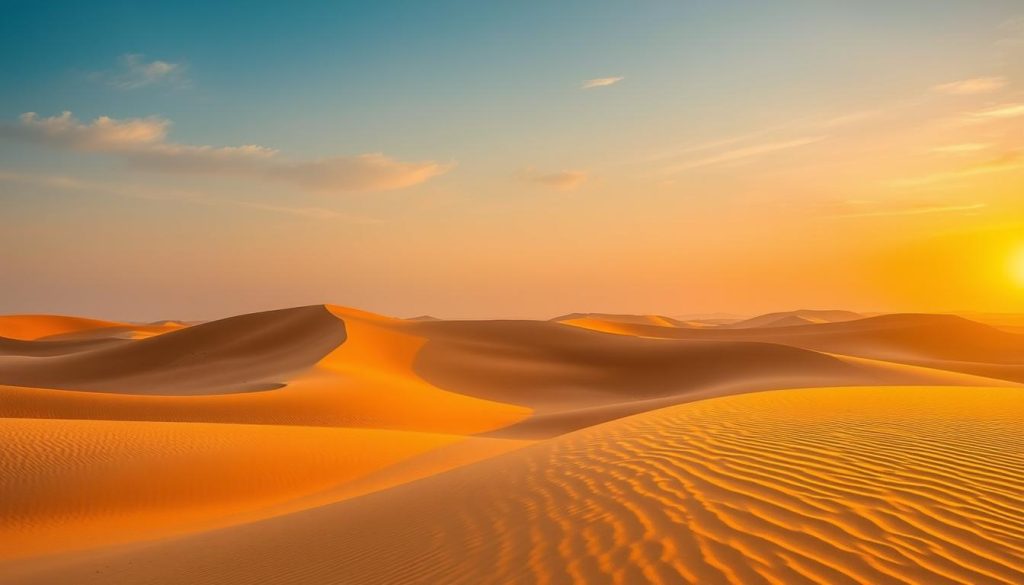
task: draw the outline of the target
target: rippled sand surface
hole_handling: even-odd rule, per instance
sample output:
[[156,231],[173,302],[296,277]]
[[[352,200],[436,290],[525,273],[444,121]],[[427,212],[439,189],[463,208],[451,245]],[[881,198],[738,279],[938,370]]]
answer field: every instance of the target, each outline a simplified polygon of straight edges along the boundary
[[672,407],[607,423],[445,474],[336,505],[71,564],[52,572],[43,571],[13,582],[53,582],[77,574],[83,583],[245,583],[787,583],[1019,583],[1024,581],[1024,435],[1024,402],[1018,389],[874,387],[788,390],[727,397]]
[[770,583],[1024,583],[1024,335],[947,314],[862,316],[834,311],[768,315],[732,325],[687,322],[655,316],[571,315],[556,321],[483,321],[403,320],[336,306],[313,305],[194,324],[167,322],[143,325],[51,316],[0,317],[0,584],[197,584]]

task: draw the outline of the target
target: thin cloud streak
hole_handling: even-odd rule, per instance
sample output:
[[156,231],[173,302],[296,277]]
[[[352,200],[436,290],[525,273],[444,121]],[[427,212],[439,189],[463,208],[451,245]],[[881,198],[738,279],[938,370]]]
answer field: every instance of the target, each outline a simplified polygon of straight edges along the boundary
[[949,181],[994,173],[1024,169],[1024,155],[1017,153],[1010,153],[996,159],[954,171],[938,173],[921,177],[895,181],[892,185],[896,187],[916,187],[932,185]]
[[940,154],[966,154],[979,152],[991,149],[994,145],[990,143],[965,143],[963,144],[956,144],[937,147],[931,149],[930,152]]
[[977,119],[1007,119],[1020,117],[1024,116],[1024,104],[1015,103],[1013,104],[1007,104],[971,113],[970,116]]
[[949,95],[975,95],[991,93],[1002,89],[1008,85],[1008,80],[1004,77],[980,77],[941,84],[932,87],[932,91]]
[[618,83],[625,79],[621,76],[617,77],[597,78],[584,81],[580,89],[592,89],[602,87],[607,87]]
[[927,205],[903,208],[830,215],[823,216],[827,218],[858,218],[875,217],[898,216],[905,216],[974,211],[988,207],[987,203],[972,203],[974,204],[951,205]]
[[29,174],[0,170],[0,183],[31,185],[68,192],[72,192],[109,195],[134,199],[157,201],[173,201],[208,206],[235,207],[320,220],[342,220],[350,223],[367,224],[383,223],[381,220],[320,207],[296,207],[253,201],[213,197],[198,191],[174,189],[144,185],[125,185],[88,181],[66,176]]
[[414,186],[449,171],[455,165],[433,162],[401,162],[378,153],[305,160],[291,160],[284,157],[276,150],[257,145],[220,147],[178,144],[166,141],[170,121],[154,117],[119,120],[103,116],[88,124],[79,122],[70,112],[44,119],[31,112],[21,115],[19,124],[0,124],[0,137],[39,143],[60,149],[113,155],[140,169],[176,174],[210,174],[230,176],[252,180],[271,180],[291,185],[307,191],[326,193],[393,190]]
[[585,171],[573,170],[565,170],[554,172],[542,172],[528,167],[522,174],[525,179],[536,184],[559,191],[568,191],[577,189],[585,183],[589,178],[589,174]]
[[711,156],[671,166],[665,172],[672,174],[688,170],[754,158],[782,151],[802,147],[825,140],[825,136],[809,136],[791,140],[752,145],[727,151]]
[[159,85],[178,88],[189,87],[191,83],[187,76],[187,66],[181,63],[175,63],[162,60],[147,60],[143,54],[130,53],[119,56],[117,67],[112,70],[92,74],[92,77],[116,89],[123,90],[132,90]]

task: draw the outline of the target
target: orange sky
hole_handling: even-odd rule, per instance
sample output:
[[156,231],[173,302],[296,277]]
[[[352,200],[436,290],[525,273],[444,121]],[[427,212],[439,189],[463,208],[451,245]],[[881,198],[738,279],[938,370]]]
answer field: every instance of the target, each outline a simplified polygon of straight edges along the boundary
[[[509,16],[496,7],[461,13],[473,26],[444,19],[445,10],[421,15],[436,33],[362,13],[354,22],[336,20],[332,8],[246,24],[268,34],[290,34],[296,43],[273,51],[222,14],[206,24],[138,22],[137,35],[120,28],[85,30],[56,14],[15,13],[2,33],[7,55],[35,55],[27,63],[3,58],[6,91],[0,103],[0,313],[65,313],[124,319],[204,319],[267,308],[329,302],[402,316],[545,318],[573,311],[682,314],[721,312],[745,314],[800,308],[842,308],[866,311],[1024,311],[1024,279],[1019,276],[1024,237],[1024,18],[1013,2],[954,2],[939,12],[885,4],[866,11],[834,6],[798,7],[794,0],[769,9],[752,3],[741,22],[723,7],[657,6],[582,19],[566,6],[520,21],[515,18],[543,10],[532,4]],[[351,34],[312,34],[326,25],[352,28]],[[216,52],[225,38],[236,42],[237,55]],[[45,42],[55,34],[79,40],[68,45]],[[187,49],[173,33],[194,35]]]

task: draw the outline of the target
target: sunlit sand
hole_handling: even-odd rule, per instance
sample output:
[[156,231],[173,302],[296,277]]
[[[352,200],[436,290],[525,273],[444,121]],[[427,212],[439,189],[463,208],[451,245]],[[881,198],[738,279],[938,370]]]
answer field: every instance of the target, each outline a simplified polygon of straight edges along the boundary
[[316,305],[193,324],[171,321],[144,325],[50,316],[0,316],[0,571],[5,583],[1014,583],[1024,582],[1024,456],[1024,338],[1010,329],[950,315],[886,315],[867,317],[844,311],[801,311],[712,324],[654,316],[575,314],[548,321],[457,321],[392,318],[330,305]]

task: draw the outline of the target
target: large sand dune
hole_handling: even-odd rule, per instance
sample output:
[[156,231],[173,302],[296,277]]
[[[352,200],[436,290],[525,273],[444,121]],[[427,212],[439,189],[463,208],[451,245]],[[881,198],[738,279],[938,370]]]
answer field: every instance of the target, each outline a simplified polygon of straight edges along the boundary
[[601,425],[435,477],[335,505],[166,542],[55,563],[29,563],[11,570],[12,583],[44,583],[72,579],[80,583],[741,583],[1020,583],[1024,577],[1024,460],[1023,403],[1019,389],[881,387],[782,391],[721,398],[655,411]]
[[279,386],[284,380],[283,376],[312,365],[345,340],[344,322],[334,318],[322,305],[240,316],[177,330],[133,342],[102,346],[93,350],[33,359],[4,358],[0,365],[3,382],[15,385],[83,390],[122,391],[137,394],[199,394],[247,391]]
[[1021,576],[1019,504],[1011,495],[1020,489],[1024,335],[953,316],[892,315],[864,318],[845,312],[795,312],[727,324],[693,324],[664,317],[578,314],[550,321],[485,321],[403,320],[326,304],[235,317],[196,325],[169,322],[141,325],[41,315],[0,318],[0,468],[0,582],[214,583],[807,582],[1012,583]]

